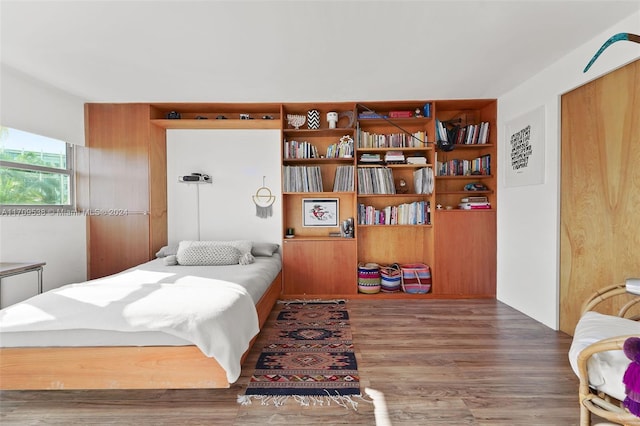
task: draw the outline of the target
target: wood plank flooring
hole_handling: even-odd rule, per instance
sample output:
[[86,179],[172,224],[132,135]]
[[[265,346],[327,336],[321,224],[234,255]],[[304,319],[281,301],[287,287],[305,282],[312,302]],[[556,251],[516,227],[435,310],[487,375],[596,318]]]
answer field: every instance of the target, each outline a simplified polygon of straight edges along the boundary
[[[454,425],[565,426],[578,424],[577,379],[570,368],[567,355],[571,340],[569,335],[551,330],[517,311],[495,300],[376,300],[357,299],[348,302],[362,387],[371,389],[376,398],[375,406],[368,400],[359,403],[357,411],[335,405],[301,407],[291,400],[283,407],[263,406],[257,402],[244,406],[236,403],[237,395],[242,394],[252,372],[262,343],[259,339],[245,362],[241,379],[229,389],[218,390],[84,391],[0,391],[0,422],[3,426],[47,424],[70,425],[315,425]],[[274,310],[267,324],[275,318]]]

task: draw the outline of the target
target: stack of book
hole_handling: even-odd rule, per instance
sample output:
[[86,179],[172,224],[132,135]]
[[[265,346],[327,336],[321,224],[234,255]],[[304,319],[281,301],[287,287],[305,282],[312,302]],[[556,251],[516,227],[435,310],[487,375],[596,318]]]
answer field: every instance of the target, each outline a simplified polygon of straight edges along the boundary
[[424,147],[427,141],[427,134],[423,131],[418,131],[412,134],[408,133],[379,134],[361,130],[360,130],[357,136],[357,144],[358,148],[395,148],[418,147]]
[[468,197],[462,198],[460,203],[458,205],[458,209],[468,210],[491,209],[491,206],[489,202],[487,197],[481,196],[476,196],[472,197]]
[[349,140],[342,140],[338,143],[329,145],[327,148],[326,158],[349,158],[353,157],[354,148],[353,144],[353,140],[349,138]]
[[477,175],[491,175],[491,156],[487,154],[471,160],[461,159],[454,159],[444,162],[437,161],[437,176],[454,176]]
[[396,193],[392,171],[390,168],[382,167],[358,167],[357,171],[358,175],[358,194],[394,194]]
[[425,167],[423,168],[417,169],[413,172],[414,188],[414,193],[419,194],[431,194],[433,191],[435,183],[433,168]]
[[444,122],[436,120],[436,132],[437,140],[448,141],[454,144],[485,144],[489,142],[489,122],[482,122],[479,124],[471,124],[464,126],[455,126],[452,128],[447,128]]
[[406,163],[409,164],[419,164],[426,165],[427,163],[426,157],[422,156],[414,156],[410,157],[407,157],[406,159]]
[[405,157],[402,151],[388,151],[385,153],[385,157],[384,161],[389,164],[401,164],[405,162]]
[[390,111],[389,113],[389,117],[392,118],[409,118],[413,117],[413,111],[407,110],[397,110],[395,111]]
[[285,166],[283,169],[283,188],[284,192],[323,192],[323,186],[320,167],[318,166]]
[[386,116],[377,113],[372,111],[364,111],[359,113],[358,118],[361,119],[375,119],[386,118]]
[[306,141],[297,141],[293,140],[291,141],[285,141],[284,146],[284,159],[295,159],[316,158],[320,158],[317,148],[310,143]]
[[362,153],[360,157],[360,163],[369,164],[378,164],[383,163],[381,159],[380,154],[376,153]]
[[333,192],[349,192],[354,190],[354,166],[350,165],[345,165],[336,167]]
[[399,205],[389,206],[379,209],[375,208],[374,206],[362,204],[358,204],[358,224],[363,225],[422,225],[431,223],[431,210],[429,201],[416,201],[411,203],[404,203]]

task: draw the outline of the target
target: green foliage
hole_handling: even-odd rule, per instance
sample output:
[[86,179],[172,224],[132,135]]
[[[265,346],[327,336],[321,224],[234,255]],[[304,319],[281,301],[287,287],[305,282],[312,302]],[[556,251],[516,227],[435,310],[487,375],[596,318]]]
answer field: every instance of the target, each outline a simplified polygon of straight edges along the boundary
[[2,167],[0,170],[0,204],[13,205],[53,205],[68,204],[69,201],[66,192],[62,189],[66,186],[64,181],[68,179],[66,176],[62,175],[31,171],[19,170]]
[[[63,205],[69,203],[69,195],[66,189],[70,185],[68,176],[61,174],[11,168],[2,166],[0,170],[0,204],[9,205]],[[20,151],[13,149],[2,149],[0,151],[0,160],[16,163],[58,168],[66,167],[64,156],[30,151]],[[0,126],[0,141],[8,138],[8,128]]]

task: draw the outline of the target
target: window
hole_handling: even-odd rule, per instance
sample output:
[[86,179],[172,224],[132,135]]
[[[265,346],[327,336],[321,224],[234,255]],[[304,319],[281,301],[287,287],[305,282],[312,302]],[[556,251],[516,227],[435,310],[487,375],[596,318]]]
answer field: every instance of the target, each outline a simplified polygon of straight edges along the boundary
[[72,145],[66,142],[6,127],[0,127],[0,204],[4,209],[15,206],[17,215],[21,207],[28,211],[27,207],[39,207],[36,211],[70,210],[74,208],[74,193],[73,154]]

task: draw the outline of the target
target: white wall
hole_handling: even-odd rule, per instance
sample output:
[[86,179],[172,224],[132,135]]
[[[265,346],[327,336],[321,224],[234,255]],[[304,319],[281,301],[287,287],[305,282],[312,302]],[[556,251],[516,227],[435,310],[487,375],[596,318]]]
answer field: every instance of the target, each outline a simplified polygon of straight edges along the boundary
[[[200,206],[200,240],[223,240],[246,239],[256,241],[280,243],[282,238],[282,208],[280,158],[280,130],[185,130],[169,129],[167,133],[167,162],[168,240],[169,244],[177,243],[181,240],[198,239],[197,200],[199,190]],[[256,217],[256,207],[252,198],[263,184],[263,176],[265,176],[265,186],[269,187],[275,198],[272,217],[265,218]],[[212,176],[212,184],[196,184],[178,183],[178,176],[187,175],[193,172],[206,173]]]
[[84,146],[84,100],[69,94],[32,78],[3,64],[0,68],[0,125],[13,128],[62,140],[77,145]]
[[638,33],[640,29],[640,11],[590,40],[585,40],[585,44],[526,82],[502,96],[498,100],[499,145],[498,150],[499,170],[505,170],[508,153],[508,143],[505,126],[510,121],[540,106],[545,106],[545,151],[546,172],[544,184],[518,187],[505,187],[503,172],[498,175],[498,255],[497,298],[533,318],[554,329],[559,328],[559,288],[560,156],[560,99],[562,94],[595,79],[640,57],[640,45],[626,41],[617,42],[604,51],[587,73],[583,73],[583,69],[594,54],[609,37],[620,32]]
[[[0,262],[44,261],[43,286],[46,291],[68,283],[86,280],[86,217],[48,216],[43,217],[25,216],[9,216],[1,215],[0,220]],[[0,75],[0,125],[55,138],[79,145],[84,145],[84,101],[44,84],[2,65]],[[0,293],[3,307],[36,294],[37,286],[36,273],[22,275],[3,279]]]

